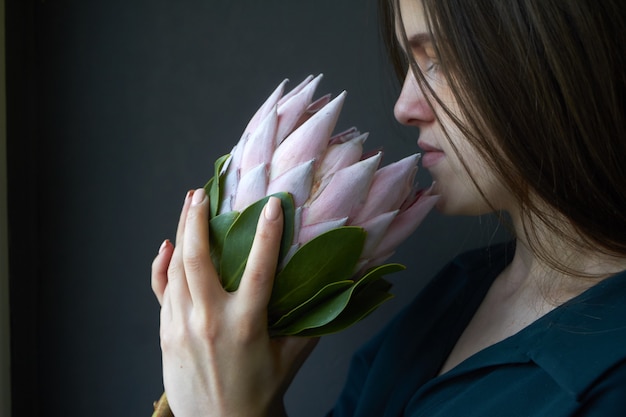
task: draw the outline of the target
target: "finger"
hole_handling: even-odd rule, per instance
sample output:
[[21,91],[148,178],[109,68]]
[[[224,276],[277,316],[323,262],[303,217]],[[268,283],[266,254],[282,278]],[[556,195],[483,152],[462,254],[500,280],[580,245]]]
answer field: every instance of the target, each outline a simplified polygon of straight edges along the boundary
[[216,295],[224,293],[210,256],[209,237],[209,201],[203,188],[194,191],[185,222],[185,228],[183,240],[183,259],[185,274],[194,308],[208,307],[215,299]]
[[237,295],[246,301],[240,304],[245,307],[247,313],[255,315],[266,311],[271,294],[273,281],[277,265],[283,226],[283,216],[280,199],[270,196],[259,219],[253,243]]
[[184,237],[185,233],[187,215],[190,207],[194,191],[189,191],[186,195],[178,224],[176,236],[176,245],[169,264],[167,272],[167,286],[165,292],[167,300],[169,312],[173,317],[185,317],[192,306],[190,294],[184,269],[183,260]]
[[186,194],[182,210],[179,219],[176,235],[176,239],[175,242],[178,247],[182,242],[182,237],[184,232],[186,217],[187,219],[187,213],[193,196],[194,190],[190,190]]
[[164,332],[172,321],[173,317],[172,312],[172,304],[170,294],[171,286],[166,286],[164,290],[161,304],[160,317],[160,326],[161,338],[163,338]]
[[162,304],[164,291],[167,284],[167,272],[172,256],[174,250],[173,246],[169,240],[165,240],[160,247],[158,254],[153,261],[151,269],[151,287],[159,303]]

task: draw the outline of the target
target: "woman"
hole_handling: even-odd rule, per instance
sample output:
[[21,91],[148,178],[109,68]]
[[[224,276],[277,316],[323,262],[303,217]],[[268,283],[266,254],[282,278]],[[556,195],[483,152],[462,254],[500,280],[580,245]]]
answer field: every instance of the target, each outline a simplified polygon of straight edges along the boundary
[[[620,0],[546,0],[526,1],[382,0],[381,5],[385,34],[395,64],[407,74],[394,111],[399,122],[419,129],[418,145],[424,152],[422,162],[434,177],[439,210],[445,214],[477,215],[495,211],[508,213],[507,222],[515,233],[515,242],[462,255],[445,268],[402,314],[355,356],[346,386],[331,416],[381,416],[624,415],[626,411],[626,272],[626,174],[619,158],[626,153],[624,50],[626,9]],[[235,294],[224,293],[210,261],[207,244],[207,199],[202,189],[187,195],[178,228],[176,249],[166,240],[153,264],[153,288],[162,306],[161,332],[165,387],[176,417],[208,415],[223,416],[283,415],[282,394],[316,341],[295,338],[269,339],[265,315],[281,230],[280,206],[273,198],[265,208],[241,287]]]

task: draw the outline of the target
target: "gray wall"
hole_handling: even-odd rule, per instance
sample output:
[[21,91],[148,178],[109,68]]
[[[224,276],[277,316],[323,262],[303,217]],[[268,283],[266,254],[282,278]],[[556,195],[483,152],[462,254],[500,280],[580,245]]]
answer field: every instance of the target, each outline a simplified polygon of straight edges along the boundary
[[[229,151],[254,110],[285,76],[294,84],[308,74],[326,74],[318,93],[349,91],[338,130],[355,125],[371,134],[367,147],[385,146],[387,162],[414,151],[417,132],[395,126],[392,111],[395,92],[378,38],[375,1],[351,0],[284,1],[227,0],[51,0],[26,2],[8,1],[9,42],[14,58],[9,76],[11,115],[9,140],[12,306],[15,415],[80,416],[147,416],[162,389],[158,332],[158,305],[150,291],[150,264],[163,238],[173,238],[178,214],[186,190],[200,186],[210,177],[213,159]],[[408,265],[408,271],[392,276],[397,297],[365,321],[343,333],[324,338],[288,392],[288,407],[294,417],[321,416],[332,404],[342,385],[351,352],[380,328],[453,254],[493,239],[494,219],[445,219],[433,213],[393,259]],[[427,172],[421,172],[420,181],[428,184]]]

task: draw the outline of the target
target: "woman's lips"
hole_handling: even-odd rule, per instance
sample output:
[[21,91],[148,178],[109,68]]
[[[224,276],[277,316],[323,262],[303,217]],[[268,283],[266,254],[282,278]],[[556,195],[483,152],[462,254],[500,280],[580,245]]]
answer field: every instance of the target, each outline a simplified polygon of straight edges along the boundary
[[421,160],[423,168],[428,168],[436,165],[439,161],[445,157],[445,155],[443,151],[425,142],[418,141],[418,146],[423,150]]
[[437,152],[424,152],[421,159],[423,168],[429,168],[437,164],[440,160],[444,158],[445,154],[444,153],[440,151],[435,151]]

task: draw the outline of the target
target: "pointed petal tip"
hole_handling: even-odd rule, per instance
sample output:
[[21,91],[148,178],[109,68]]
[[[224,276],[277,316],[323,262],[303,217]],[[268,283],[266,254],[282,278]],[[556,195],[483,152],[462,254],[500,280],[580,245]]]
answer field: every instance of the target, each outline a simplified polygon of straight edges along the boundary
[[276,101],[275,99],[275,103],[279,103],[278,102],[283,95],[287,84],[290,82],[289,78],[285,78],[284,80],[279,83],[274,92],[278,94],[278,97]]
[[306,113],[310,113],[308,114],[311,115],[322,109],[325,105],[329,103],[331,98],[331,94],[326,94],[308,105],[306,109]]
[[419,153],[413,153],[403,158],[396,162],[397,163],[405,163],[409,164],[413,161],[414,164],[418,164],[417,163],[422,155]]
[[296,95],[308,86],[314,78],[312,75],[308,75],[305,79],[298,84],[280,98],[277,104],[281,105],[288,101],[291,98]]
[[326,113],[336,113],[337,118],[342,109],[343,105],[345,101],[346,94],[343,94],[343,93],[338,95],[328,103],[321,109],[319,110],[326,111]]
[[379,151],[375,151],[375,153],[367,158],[368,159],[376,160],[380,161],[381,160],[383,156],[383,151],[381,150],[377,150]]
[[313,90],[314,92],[317,88],[317,87],[323,78],[323,75],[321,74],[313,78],[312,79],[309,83],[310,84],[314,85]]

